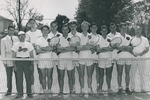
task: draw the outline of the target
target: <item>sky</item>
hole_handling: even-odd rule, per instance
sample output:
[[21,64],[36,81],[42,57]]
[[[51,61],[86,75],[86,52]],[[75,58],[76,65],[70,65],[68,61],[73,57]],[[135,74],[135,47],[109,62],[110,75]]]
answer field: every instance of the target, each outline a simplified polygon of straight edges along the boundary
[[[74,19],[76,10],[78,6],[78,1],[80,0],[29,0],[29,8],[35,8],[37,11],[38,12],[44,15],[44,19],[49,19],[46,21],[50,20],[55,19],[55,18],[58,14],[65,15],[69,18],[72,19]],[[0,15],[1,15],[10,19],[14,19],[10,16],[12,15],[9,15],[7,11],[3,10],[6,8],[7,2],[6,4],[5,0],[0,0],[1,1],[0,4]],[[138,0],[132,0],[135,2],[140,1]]]

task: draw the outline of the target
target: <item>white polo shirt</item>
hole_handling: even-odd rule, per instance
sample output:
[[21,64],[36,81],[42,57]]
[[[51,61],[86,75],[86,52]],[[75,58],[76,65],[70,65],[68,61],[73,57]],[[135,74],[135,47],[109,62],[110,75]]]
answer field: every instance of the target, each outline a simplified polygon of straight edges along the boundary
[[[79,57],[78,52],[77,54],[74,50],[72,53],[71,51],[72,57],[73,58],[78,58]],[[72,38],[74,36],[71,32],[69,33],[68,34],[68,38]],[[79,36],[81,39],[81,33],[77,32],[76,33],[75,35]]]
[[[53,38],[53,37],[58,35],[59,33],[60,36],[59,37],[63,36],[62,35],[61,33],[57,32],[56,33],[56,34],[53,34],[51,31],[48,35],[49,39]],[[54,52],[52,52],[52,57],[54,58],[58,58],[57,54]]]
[[[12,51],[16,52],[16,57],[20,57],[25,58],[26,57],[30,57],[30,53],[33,49],[34,51],[34,49],[31,43],[27,42],[22,42],[24,43],[20,42],[17,42],[13,45],[12,50]],[[27,48],[27,51],[18,51],[20,47],[23,48]]]
[[[36,40],[36,45],[41,47],[45,47],[49,45],[48,44],[47,40],[49,37],[46,38],[46,39],[42,36]],[[41,58],[51,58],[52,56],[51,52],[46,52],[48,53],[42,53],[38,54],[38,57]]]
[[[100,41],[99,40],[98,44],[100,47],[101,48],[105,47],[109,47],[109,42],[107,41],[107,37],[105,38],[102,36],[99,37],[101,38]],[[111,51],[107,51],[109,52],[103,52],[98,54],[99,58],[111,58]]]
[[[85,51],[80,51],[79,56],[79,58],[91,58],[91,51],[89,50],[83,50]],[[88,36],[89,36],[89,32],[86,36],[83,34],[81,34],[81,38],[80,45],[83,46],[81,45],[86,45],[89,39]]]
[[26,39],[25,40],[33,44],[34,43],[35,43],[38,38],[42,36],[42,34],[41,30],[38,30],[38,28],[35,32],[31,32],[30,29],[27,33],[26,31]]
[[[132,38],[130,35],[126,34],[125,33],[125,37],[121,35],[120,36],[121,40],[122,38],[122,44],[121,42],[120,46],[129,46],[130,42]],[[127,51],[122,51],[116,56],[119,58],[130,58],[134,56],[129,52]],[[128,41],[128,39],[129,39],[129,40]]]
[[[91,39],[89,39],[89,44],[96,45],[98,45],[98,42],[102,40],[100,40],[101,38],[102,37],[98,34],[94,35],[95,34],[90,33],[91,35]],[[97,56],[96,52],[92,54],[91,58],[98,58],[98,54]]]
[[[69,42],[68,42],[67,38],[66,38],[62,36],[60,38],[60,46],[63,47],[68,47],[69,46]],[[59,54],[59,58],[71,58],[72,54],[71,56],[71,52],[64,52],[66,53],[61,53]]]
[[[133,53],[138,54],[144,51],[145,49],[145,48],[149,47],[149,43],[147,38],[143,36],[141,36],[142,41],[140,45],[136,47],[133,48]],[[135,41],[136,44],[136,38],[139,38],[135,36],[134,38],[133,45]]]
[[[107,38],[111,40],[115,38],[116,37],[120,37],[121,34],[118,32],[115,33],[117,34],[113,34],[110,32],[107,36]],[[118,50],[116,49],[114,49],[111,53],[112,58],[115,59],[117,58],[117,54]]]

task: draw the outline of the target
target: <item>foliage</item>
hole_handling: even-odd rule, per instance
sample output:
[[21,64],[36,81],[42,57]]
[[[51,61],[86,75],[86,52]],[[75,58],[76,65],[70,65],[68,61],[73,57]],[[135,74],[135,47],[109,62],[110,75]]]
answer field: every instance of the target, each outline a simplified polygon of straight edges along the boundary
[[78,23],[80,23],[84,20],[88,20],[88,21],[96,23],[99,27],[103,24],[109,25],[110,22],[113,21],[117,23],[119,23],[123,21],[127,21],[128,19],[128,21],[132,20],[133,16],[132,17],[133,10],[132,3],[131,1],[133,0],[81,0],[79,4],[79,6],[76,12],[76,21],[77,19]]

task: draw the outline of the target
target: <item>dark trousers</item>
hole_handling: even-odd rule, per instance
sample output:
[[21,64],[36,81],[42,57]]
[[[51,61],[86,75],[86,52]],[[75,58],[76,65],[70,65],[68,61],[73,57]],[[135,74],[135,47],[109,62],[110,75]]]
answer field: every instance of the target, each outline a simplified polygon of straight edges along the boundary
[[[12,91],[12,79],[13,71],[13,67],[9,67],[5,66],[6,70],[7,80],[7,89],[8,87],[7,93],[11,93]],[[16,74],[15,72],[15,76],[16,78]]]
[[19,95],[23,95],[23,72],[25,75],[26,85],[27,95],[30,95],[31,93],[31,72],[30,68],[31,64],[31,61],[16,61],[17,73],[16,71],[17,81],[17,87],[18,93]]

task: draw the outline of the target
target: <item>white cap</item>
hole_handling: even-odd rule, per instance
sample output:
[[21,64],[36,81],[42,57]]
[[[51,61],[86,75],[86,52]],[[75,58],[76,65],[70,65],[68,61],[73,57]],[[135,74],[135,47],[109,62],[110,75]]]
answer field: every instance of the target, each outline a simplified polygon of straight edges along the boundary
[[25,34],[25,32],[21,31],[17,34],[20,35]]

